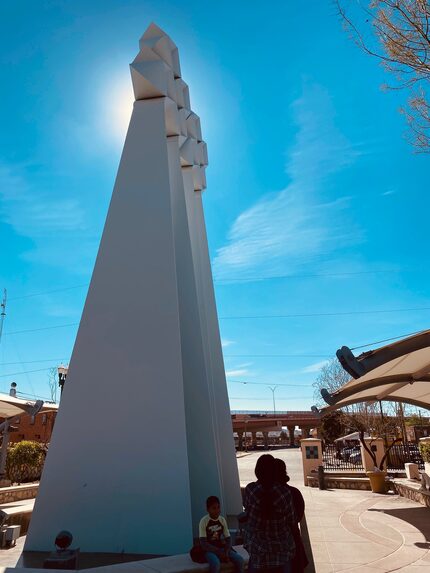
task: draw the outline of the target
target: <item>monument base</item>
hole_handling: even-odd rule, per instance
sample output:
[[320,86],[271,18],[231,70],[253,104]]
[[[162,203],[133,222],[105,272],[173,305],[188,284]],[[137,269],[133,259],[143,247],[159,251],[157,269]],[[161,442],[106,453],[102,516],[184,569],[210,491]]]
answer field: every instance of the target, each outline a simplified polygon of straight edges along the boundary
[[[78,559],[77,570],[89,569],[106,566],[117,565],[157,558],[166,556],[160,555],[126,554],[116,553],[98,553],[80,552]],[[32,551],[24,551],[21,556],[17,568],[44,569],[44,563],[52,556],[52,552]],[[61,567],[57,567],[59,570]]]

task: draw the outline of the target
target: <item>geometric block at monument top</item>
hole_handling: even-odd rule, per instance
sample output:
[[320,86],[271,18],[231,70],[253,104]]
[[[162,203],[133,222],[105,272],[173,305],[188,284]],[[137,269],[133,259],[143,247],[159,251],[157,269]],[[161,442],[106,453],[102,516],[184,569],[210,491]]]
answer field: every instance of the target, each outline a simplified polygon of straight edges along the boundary
[[306,458],[307,459],[318,459],[318,446],[305,446]]

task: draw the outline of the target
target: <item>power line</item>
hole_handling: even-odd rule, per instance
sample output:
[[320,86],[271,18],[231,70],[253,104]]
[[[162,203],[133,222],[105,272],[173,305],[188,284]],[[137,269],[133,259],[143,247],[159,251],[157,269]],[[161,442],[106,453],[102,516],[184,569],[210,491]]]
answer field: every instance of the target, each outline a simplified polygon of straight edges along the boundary
[[362,348],[363,348],[377,344],[394,340],[410,336],[412,336],[421,332],[423,331],[421,330],[410,333],[397,336],[376,341],[365,344],[351,348],[351,350],[356,350]]
[[381,270],[357,271],[347,272],[300,274],[279,275],[255,277],[239,277],[214,279],[214,283],[241,282],[258,282],[267,280],[288,279],[310,278],[321,277],[351,276],[387,273],[410,272],[417,272],[412,269],[379,269]]
[[271,315],[234,316],[226,316],[220,317],[220,320],[231,320],[254,319],[269,319],[292,318],[318,317],[333,316],[342,316],[368,314],[377,314],[397,312],[425,311],[430,310],[430,307],[418,307],[414,308],[388,309],[379,310],[357,311],[336,312],[322,313],[313,313],[293,314]]
[[[351,276],[388,273],[411,272],[416,272],[420,269],[374,269],[376,270],[360,271],[350,271],[326,273],[312,273],[294,274],[274,275],[255,277],[231,277],[214,279],[214,282],[220,284],[230,282],[256,282],[268,280],[309,278],[322,277]],[[13,297],[9,299],[10,301],[23,299],[72,290],[89,286],[89,282],[79,284],[67,287],[60,287],[55,289],[51,289],[34,293],[30,293]]]
[[45,327],[33,328],[35,329],[29,329],[18,331],[5,332],[3,336],[10,335],[20,334],[27,333],[36,332],[46,330],[62,328],[73,326],[75,326],[79,324],[79,322],[73,322],[75,323],[70,323]]
[[14,372],[5,374],[1,374],[0,377],[10,377],[19,375],[23,375],[31,373],[38,372],[46,371],[49,369],[47,368],[43,368],[41,369],[32,370],[21,372]]
[[27,295],[22,295],[10,298],[9,300],[11,301],[24,299],[32,297],[42,296],[46,294],[48,294],[66,291],[85,287],[89,285],[89,283],[88,282],[83,284],[66,287],[43,291],[42,292],[26,294]]
[[[247,381],[227,380],[228,383],[234,383],[246,385],[263,385],[268,387],[272,385],[269,383],[247,382],[249,381]],[[294,384],[276,383],[276,386],[295,387],[312,387],[312,385],[310,384]]]
[[0,366],[26,364],[41,363],[46,362],[63,361],[65,357],[60,357],[62,358],[56,358],[44,359],[27,361],[13,362],[6,362],[0,363]]
[[269,357],[274,358],[272,357],[301,358],[329,358],[333,355],[328,353],[326,354],[224,354],[224,358],[238,357],[245,358],[264,358]]
[[[267,401],[267,400],[271,401],[271,397],[267,398],[247,397],[229,397],[230,400],[248,400]],[[291,396],[286,397],[278,396],[277,395],[276,400],[304,400],[309,399],[305,396],[297,396],[289,397]]]

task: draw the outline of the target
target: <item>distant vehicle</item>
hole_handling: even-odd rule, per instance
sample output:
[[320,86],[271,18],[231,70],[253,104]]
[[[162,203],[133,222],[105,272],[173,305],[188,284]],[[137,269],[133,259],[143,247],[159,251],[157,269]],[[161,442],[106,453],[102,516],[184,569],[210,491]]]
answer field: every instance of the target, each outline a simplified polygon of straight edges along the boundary
[[361,452],[361,450],[350,455],[349,459],[348,461],[353,464],[357,465],[361,463],[362,459]]
[[414,444],[401,444],[393,447],[393,457],[396,457],[400,462],[405,463],[411,462],[414,463],[422,463],[422,458],[418,446]]
[[348,447],[341,450],[340,455],[341,459],[345,461],[349,461],[350,457],[355,454],[360,453],[361,456],[361,451],[360,446],[357,445],[352,448]]

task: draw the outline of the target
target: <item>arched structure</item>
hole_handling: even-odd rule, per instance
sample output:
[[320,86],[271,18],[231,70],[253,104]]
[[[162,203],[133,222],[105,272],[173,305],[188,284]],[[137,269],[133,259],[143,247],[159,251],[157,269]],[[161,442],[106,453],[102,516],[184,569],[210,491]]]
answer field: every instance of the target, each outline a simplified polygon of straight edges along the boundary
[[324,390],[320,393],[329,406],[323,409],[327,412],[360,402],[381,401],[405,402],[423,408],[430,408],[430,329],[396,342],[362,354],[358,358],[354,356],[349,348],[343,347],[337,352],[337,356],[345,370],[351,374],[353,378],[332,394]]

